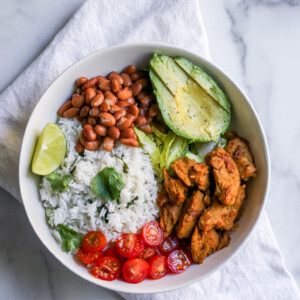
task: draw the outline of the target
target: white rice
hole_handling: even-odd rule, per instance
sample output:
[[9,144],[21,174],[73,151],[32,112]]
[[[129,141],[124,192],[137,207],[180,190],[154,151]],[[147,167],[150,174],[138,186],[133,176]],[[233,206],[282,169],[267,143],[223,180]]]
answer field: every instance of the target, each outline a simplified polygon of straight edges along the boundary
[[[97,151],[89,151],[85,150],[83,158],[75,150],[75,143],[80,134],[82,128],[79,122],[74,119],[66,119],[62,118],[58,120],[58,124],[66,136],[68,152],[60,168],[57,172],[62,175],[72,175],[72,179],[66,192],[62,193],[54,192],[51,188],[50,182],[43,178],[40,190],[41,199],[45,208],[51,208],[50,221],[53,225],[63,224],[73,229],[78,232],[85,233],[91,230],[99,230],[103,232],[108,240],[113,241],[116,237],[122,233],[138,233],[144,224],[156,218],[158,211],[156,204],[156,200],[158,189],[158,184],[154,174],[149,156],[140,148],[128,147],[118,143],[112,152],[106,152],[101,148]],[[95,175],[105,167],[114,167],[122,176],[125,186],[121,193],[120,202],[119,206],[116,201],[106,201],[95,196],[90,189],[90,182]],[[129,167],[128,173],[123,172],[123,161],[114,155],[122,157]],[[134,204],[127,208],[127,204],[136,197],[138,197]],[[107,204],[100,210],[99,208],[105,203]]]

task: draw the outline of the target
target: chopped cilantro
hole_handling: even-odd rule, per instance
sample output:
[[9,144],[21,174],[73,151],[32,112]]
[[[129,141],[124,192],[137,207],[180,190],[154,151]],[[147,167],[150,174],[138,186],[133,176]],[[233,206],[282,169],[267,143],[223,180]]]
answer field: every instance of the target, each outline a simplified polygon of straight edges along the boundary
[[51,183],[51,187],[53,191],[56,191],[61,193],[66,191],[72,178],[70,175],[60,176],[60,175],[56,173],[52,173],[48,175],[47,174],[46,179]]
[[129,202],[127,204],[126,208],[128,208],[135,203],[135,202],[138,198],[138,196],[137,196],[134,198]]
[[62,250],[65,252],[73,252],[80,248],[82,244],[84,234],[78,233],[70,228],[62,224],[59,224],[56,228],[56,229],[60,235],[60,236],[62,240]]

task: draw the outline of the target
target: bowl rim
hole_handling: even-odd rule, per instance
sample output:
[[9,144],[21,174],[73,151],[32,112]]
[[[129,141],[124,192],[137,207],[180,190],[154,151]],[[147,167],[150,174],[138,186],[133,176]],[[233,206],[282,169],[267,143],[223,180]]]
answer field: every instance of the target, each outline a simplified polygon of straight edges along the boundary
[[266,160],[266,186],[263,197],[263,200],[255,220],[248,232],[241,242],[228,257],[228,258],[213,269],[205,274],[200,278],[195,277],[193,280],[180,284],[175,288],[162,287],[161,289],[153,291],[147,290],[143,292],[137,291],[130,291],[130,293],[141,294],[146,294],[161,293],[176,290],[190,285],[194,283],[199,282],[216,272],[233,258],[247,242],[258,222],[264,210],[269,192],[271,177],[271,168],[270,155],[266,136],[261,122],[253,104],[244,91],[234,79],[218,66],[209,59],[197,53],[178,46],[162,42],[132,42],[106,47],[95,51],[83,57],[65,69],[54,79],[41,96],[39,100],[32,111],[27,123],[23,136],[20,150],[18,171],[19,187],[22,201],[28,219],[35,233],[41,242],[50,253],[68,269],[83,279],[100,286],[118,292],[128,293],[127,289],[107,287],[104,281],[99,280],[99,284],[87,279],[81,274],[70,269],[68,265],[54,253],[47,246],[37,233],[27,210],[26,201],[23,200],[23,193],[21,173],[21,163],[23,160],[23,150],[25,142],[25,136],[27,136],[28,126],[33,116],[33,113],[38,106],[42,104],[40,101],[59,78],[63,76],[67,71],[75,65],[86,61],[100,54],[114,50],[120,50],[124,48],[137,47],[148,47],[167,48],[167,49],[180,51],[199,58],[207,64],[225,76],[235,87],[241,94],[251,109],[258,124],[263,141],[265,158]]

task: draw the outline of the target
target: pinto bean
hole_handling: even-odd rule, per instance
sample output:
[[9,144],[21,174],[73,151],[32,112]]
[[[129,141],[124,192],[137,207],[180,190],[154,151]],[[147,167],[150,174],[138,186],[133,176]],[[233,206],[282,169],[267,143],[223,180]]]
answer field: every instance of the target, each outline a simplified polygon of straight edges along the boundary
[[131,75],[131,79],[134,81],[136,81],[142,78],[144,78],[144,73],[142,72],[136,72]]
[[114,139],[118,139],[120,136],[120,130],[114,126],[110,127],[109,126],[108,132],[108,136],[109,136]]
[[130,104],[126,101],[118,101],[118,106],[122,108],[130,106]]
[[141,84],[143,89],[149,85],[149,82],[147,78],[142,78],[138,80],[134,83],[140,84],[139,83]]
[[130,124],[129,127],[136,119],[133,115],[129,114],[126,114],[126,118],[129,120]]
[[100,89],[100,90],[104,91],[108,91],[111,90],[111,84],[110,80],[104,79],[106,80],[101,81],[99,85],[98,83],[98,85]]
[[80,111],[80,117],[84,117],[88,116],[90,108],[88,105],[86,105],[82,107]]
[[111,82],[111,90],[115,93],[117,93],[120,89],[120,85],[117,79],[113,79]]
[[103,148],[104,150],[109,152],[112,151],[112,150],[114,146],[114,139],[112,138],[107,136],[107,137],[104,138],[103,143]]
[[83,128],[87,123],[88,125],[88,118],[84,117],[82,120],[82,124],[81,124]]
[[103,76],[98,76],[96,77],[97,79],[98,87],[100,83],[101,84],[103,81],[107,80],[107,78]]
[[122,73],[121,76],[123,80],[123,85],[124,87],[128,87],[131,88],[133,84],[133,83],[130,77],[127,73]]
[[88,116],[88,124],[93,125],[91,126],[95,126],[97,124],[97,120],[96,117],[94,117]]
[[93,77],[95,78],[92,78],[85,82],[82,87],[83,91],[85,89],[94,87],[97,83],[98,79],[97,81],[97,78]]
[[141,91],[137,96],[137,100],[139,101],[145,97],[145,96],[149,94],[147,91]]
[[139,115],[142,116],[147,116],[148,112],[148,108],[146,107],[143,107],[139,108]]
[[94,127],[94,131],[100,136],[106,136],[107,134],[107,128],[104,126],[100,124],[98,124]]
[[108,101],[104,100],[104,102],[100,105],[99,110],[101,112],[106,112],[110,110],[111,108],[110,103],[109,105]]
[[123,109],[121,109],[115,113],[114,116],[117,122],[122,116],[123,118],[126,114],[126,111]]
[[108,127],[114,126],[116,124],[116,120],[115,120],[114,116],[109,113],[103,112],[105,113],[99,113],[98,115],[100,119],[100,122],[103,126]]
[[155,117],[159,112],[159,108],[157,103],[155,103],[151,105],[148,111],[148,116],[151,117]]
[[166,130],[164,126],[160,123],[154,119],[153,122],[153,123],[157,129],[163,133],[166,133]]
[[146,118],[146,122],[148,123],[152,122],[153,118],[148,116]]
[[148,124],[144,124],[146,125],[140,126],[140,128],[143,132],[147,134],[151,134],[152,132],[152,127]]
[[141,105],[145,107],[147,107],[152,103],[154,99],[152,95],[147,95],[142,99],[140,101]]
[[110,108],[109,112],[110,110],[110,113],[114,114],[115,113],[120,110],[121,110],[121,107],[117,106],[119,105],[114,105]]
[[132,65],[127,66],[124,70],[124,72],[130,75],[131,75],[136,72],[136,66]]
[[104,100],[104,96],[102,92],[100,90],[100,93],[96,94],[92,99],[90,103],[91,107],[95,108],[96,107],[100,106],[103,102]]
[[114,106],[117,101],[117,97],[111,92],[110,91],[106,91],[104,94],[105,101],[107,101],[110,106],[110,107]]
[[113,79],[116,79],[121,87],[122,84],[123,86],[123,78],[116,72],[115,71],[111,72],[108,76],[108,78],[111,82]]
[[99,108],[97,107],[93,108],[91,108],[89,112],[89,114],[91,117],[95,117],[98,116],[99,112]]
[[124,129],[122,132],[121,130],[120,137],[123,138],[133,138],[135,135],[135,133],[133,129],[131,128],[128,128]]
[[63,117],[64,112],[71,108],[72,106],[72,101],[68,101],[66,102],[58,109],[57,114],[58,116]]
[[132,97],[129,98],[125,101],[127,101],[129,105],[131,105],[135,104],[135,99]]
[[121,137],[120,142],[123,144],[128,146],[137,147],[139,146],[139,144],[137,140],[138,139],[130,138],[122,138]]
[[83,96],[76,93],[72,95],[72,103],[73,107],[75,107],[79,108],[84,105],[85,101]]
[[124,101],[131,97],[132,97],[132,92],[130,88],[126,87],[124,88],[123,89],[119,91],[118,90],[117,97],[119,100]]
[[84,131],[82,131],[80,135],[79,139],[82,145],[84,145],[87,139],[86,138],[84,134]]
[[77,87],[81,87],[80,86],[88,81],[88,78],[86,77],[81,77],[79,78],[78,78],[75,84]]
[[139,108],[135,105],[133,105],[129,107],[127,111],[127,113],[128,113],[135,117],[135,119],[137,118],[139,113]]
[[146,118],[147,117],[142,116],[138,116],[136,120],[135,121],[135,125],[138,127],[145,125],[147,123]]
[[63,117],[68,118],[72,118],[76,117],[79,113],[80,109],[78,108],[72,107],[70,108],[63,113]]
[[92,126],[90,124],[86,124],[83,129],[84,135],[89,141],[92,141],[96,140],[97,136],[97,135],[94,130]]
[[131,124],[130,120],[127,119],[129,118],[127,118],[123,116],[124,117],[121,117],[118,121],[116,125],[117,128],[121,131],[129,127]]
[[84,147],[81,143],[79,139],[78,139],[75,146],[75,150],[79,153],[82,153],[84,151]]
[[132,87],[132,94],[134,97],[138,95],[140,93],[141,93],[143,87],[141,83],[135,82]]
[[94,140],[96,141],[86,141],[84,145],[85,149],[90,151],[94,151],[99,149],[100,145],[100,141],[98,140]]
[[90,104],[91,101],[96,94],[95,90],[92,88],[87,88],[86,91],[85,96],[85,100],[87,104]]

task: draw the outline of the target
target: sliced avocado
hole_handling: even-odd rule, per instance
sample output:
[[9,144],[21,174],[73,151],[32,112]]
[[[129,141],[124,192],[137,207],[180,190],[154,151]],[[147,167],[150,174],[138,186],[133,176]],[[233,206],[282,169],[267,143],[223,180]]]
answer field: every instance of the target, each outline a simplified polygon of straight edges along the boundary
[[202,88],[180,65],[175,62],[173,58],[164,55],[159,56],[155,53],[150,63],[150,78],[153,85],[158,104],[164,120],[169,127],[177,134],[186,138],[198,141],[217,141],[220,135],[227,130],[230,120],[230,107],[228,103],[229,112],[217,101]]
[[196,81],[209,95],[213,98],[226,110],[230,113],[230,103],[224,93],[214,80],[214,79],[209,76],[203,69],[184,58],[180,57],[174,59],[176,63]]

